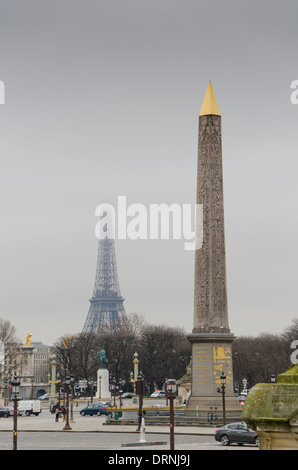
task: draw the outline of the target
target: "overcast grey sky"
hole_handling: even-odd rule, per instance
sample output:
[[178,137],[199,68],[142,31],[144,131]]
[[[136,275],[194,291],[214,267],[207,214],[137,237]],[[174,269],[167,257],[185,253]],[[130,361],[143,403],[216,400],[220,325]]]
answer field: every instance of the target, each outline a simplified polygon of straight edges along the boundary
[[[149,0],[0,0],[0,78],[5,84],[5,105],[0,105],[1,213],[0,317],[12,321],[22,342],[30,332],[33,340],[51,344],[62,335],[81,332],[88,311],[94,283],[98,241],[95,236],[95,208],[104,201],[116,205],[118,195],[126,195],[128,203],[195,203],[196,188],[198,117],[207,86],[211,79],[222,116],[227,275],[230,330],[237,335],[257,335],[263,332],[280,333],[297,315],[297,234],[298,159],[297,150],[298,106],[291,104],[291,82],[297,79],[298,6],[296,1],[254,0],[247,1]],[[182,327],[189,333],[193,326],[193,299],[194,253],[184,250],[182,241],[116,240],[119,281],[127,312],[138,312],[150,323]]]

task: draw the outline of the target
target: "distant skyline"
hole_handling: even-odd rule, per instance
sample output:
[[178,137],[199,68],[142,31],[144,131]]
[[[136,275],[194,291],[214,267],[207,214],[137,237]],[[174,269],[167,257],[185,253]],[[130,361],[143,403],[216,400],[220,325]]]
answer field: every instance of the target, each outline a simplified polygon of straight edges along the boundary
[[[298,107],[291,100],[291,83],[298,79],[296,55],[298,4],[291,0],[234,1],[162,0],[83,0],[48,1],[28,0],[22,3],[3,0],[0,7],[0,81],[5,84],[5,104],[0,104],[1,208],[0,318],[7,319],[16,327],[18,338],[24,342],[29,332],[33,341],[50,345],[61,336],[81,332],[88,312],[95,276],[98,241],[95,234],[97,205],[106,202],[116,205],[118,196],[125,195],[129,204],[195,204],[199,113],[209,80],[213,87],[222,117],[224,195],[229,327],[236,336],[282,332],[297,315],[297,246],[298,222],[296,204],[298,197],[297,175],[298,171],[297,139]],[[184,240],[126,240],[115,240],[119,282],[126,312],[137,312],[150,324],[177,326],[191,333],[193,321],[194,252],[184,250]]]

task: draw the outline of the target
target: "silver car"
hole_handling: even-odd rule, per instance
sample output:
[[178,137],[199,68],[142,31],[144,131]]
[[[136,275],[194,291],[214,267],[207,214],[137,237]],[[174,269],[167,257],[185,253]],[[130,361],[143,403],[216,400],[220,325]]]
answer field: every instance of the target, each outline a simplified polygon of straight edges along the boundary
[[216,441],[220,441],[223,446],[226,446],[232,443],[237,443],[238,445],[249,444],[259,445],[259,439],[257,433],[251,429],[247,427],[246,423],[242,422],[237,422],[239,423],[234,423],[228,424],[216,430],[214,436]]

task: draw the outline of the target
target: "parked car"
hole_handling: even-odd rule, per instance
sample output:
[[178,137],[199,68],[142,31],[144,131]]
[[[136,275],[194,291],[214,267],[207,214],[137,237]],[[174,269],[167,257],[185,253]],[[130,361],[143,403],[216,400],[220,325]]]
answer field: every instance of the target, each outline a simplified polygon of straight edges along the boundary
[[80,414],[83,416],[89,415],[90,416],[96,415],[101,416],[102,414],[106,415],[111,414],[111,410],[110,412],[105,405],[97,403],[95,403],[83,408],[80,412]]
[[150,395],[150,398],[165,398],[166,396],[165,391],[159,390],[158,390],[154,392]]
[[232,443],[236,443],[239,445],[248,444],[252,444],[259,445],[259,441],[258,436],[256,432],[248,428],[244,422],[240,422],[238,423],[232,423],[219,428],[215,432],[215,440],[221,442],[222,446],[226,446]]
[[13,416],[14,411],[13,408],[14,407],[5,406],[1,406],[0,409],[0,417],[6,417]]
[[40,400],[44,401],[49,400],[50,394],[51,393],[47,393],[45,394],[40,396],[39,399]]
[[128,399],[133,398],[133,393],[131,392],[126,392],[121,395],[121,399]]

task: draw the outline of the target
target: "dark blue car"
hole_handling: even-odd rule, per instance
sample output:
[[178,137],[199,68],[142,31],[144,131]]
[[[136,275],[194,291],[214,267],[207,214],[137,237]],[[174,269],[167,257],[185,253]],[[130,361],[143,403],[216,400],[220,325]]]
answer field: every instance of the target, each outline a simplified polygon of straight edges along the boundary
[[110,412],[107,407],[103,404],[95,403],[96,404],[92,404],[82,409],[80,412],[81,415],[84,416],[88,415],[91,416],[95,415],[100,416],[103,414],[106,415],[111,414],[111,410]]

